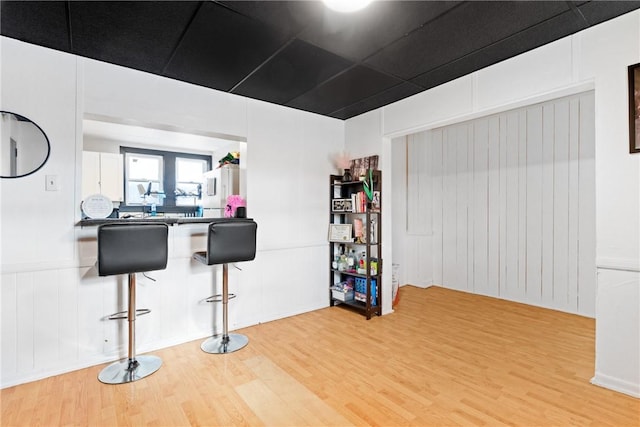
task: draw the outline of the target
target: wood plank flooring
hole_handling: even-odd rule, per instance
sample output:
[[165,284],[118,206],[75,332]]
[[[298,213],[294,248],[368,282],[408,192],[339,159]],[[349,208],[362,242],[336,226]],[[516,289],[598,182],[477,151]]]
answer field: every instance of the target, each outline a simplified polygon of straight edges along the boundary
[[435,287],[424,290],[408,286],[401,288],[401,301],[394,314],[366,321],[361,315],[340,307],[333,307],[244,329],[250,340],[248,347],[230,355],[210,355],[201,351],[197,341],[154,352],[165,361],[161,369],[150,377],[125,385],[103,385],[96,379],[101,365],[1,390],[1,426],[141,426],[216,426],[220,425],[273,426],[378,426],[485,425],[554,426],[581,425],[640,426],[640,400],[589,384],[594,372],[594,320],[578,316]]

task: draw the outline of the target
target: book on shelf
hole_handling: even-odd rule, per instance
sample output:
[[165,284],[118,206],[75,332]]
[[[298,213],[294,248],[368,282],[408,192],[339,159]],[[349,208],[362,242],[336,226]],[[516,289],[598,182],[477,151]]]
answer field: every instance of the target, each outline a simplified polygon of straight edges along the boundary
[[367,206],[367,197],[363,190],[355,193],[352,193],[351,197],[352,201],[352,208],[354,213],[365,213]]
[[333,198],[341,198],[342,188],[342,187],[339,181],[337,185],[334,181],[333,192]]
[[[362,278],[355,278],[355,294],[354,296],[356,301],[366,302],[367,283],[366,279]],[[372,307],[377,305],[377,280],[372,278],[370,282],[371,302]]]
[[354,236],[357,242],[362,241],[362,239],[364,235],[364,224],[362,219],[360,218],[354,218],[353,220],[353,224]]

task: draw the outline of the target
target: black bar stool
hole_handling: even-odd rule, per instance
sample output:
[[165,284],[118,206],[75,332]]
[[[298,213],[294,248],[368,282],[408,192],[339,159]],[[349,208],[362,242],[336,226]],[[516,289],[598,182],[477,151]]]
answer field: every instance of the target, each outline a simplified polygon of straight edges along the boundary
[[129,224],[106,224],[98,227],[98,268],[99,276],[106,276],[124,274],[128,274],[128,310],[111,315],[108,319],[128,319],[128,358],[113,363],[102,370],[97,378],[102,382],[109,384],[120,384],[136,381],[153,373],[161,367],[162,361],[159,357],[151,355],[135,356],[135,324],[136,316],[150,313],[150,309],[136,309],[136,273],[164,269],[166,268],[168,256],[168,225],[160,223],[131,223]]
[[242,348],[248,344],[248,338],[242,334],[228,333],[228,301],[235,296],[228,293],[228,263],[254,260],[256,252],[256,239],[257,225],[252,219],[226,218],[212,220],[208,228],[207,251],[198,252],[194,253],[193,258],[207,265],[223,264],[223,287],[221,295],[215,295],[207,299],[208,302],[223,302],[223,334],[214,336],[202,343],[201,349],[208,353],[218,354],[234,352]]

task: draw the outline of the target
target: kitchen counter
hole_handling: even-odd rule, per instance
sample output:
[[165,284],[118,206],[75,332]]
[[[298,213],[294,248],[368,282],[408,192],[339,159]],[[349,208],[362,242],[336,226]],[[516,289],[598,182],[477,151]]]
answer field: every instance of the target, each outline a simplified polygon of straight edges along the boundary
[[217,218],[203,217],[165,217],[159,216],[153,217],[149,217],[139,218],[115,218],[93,219],[84,219],[79,221],[76,225],[81,227],[92,226],[98,226],[103,224],[118,223],[141,223],[154,222],[165,223],[169,225],[191,224],[204,223],[210,223]]

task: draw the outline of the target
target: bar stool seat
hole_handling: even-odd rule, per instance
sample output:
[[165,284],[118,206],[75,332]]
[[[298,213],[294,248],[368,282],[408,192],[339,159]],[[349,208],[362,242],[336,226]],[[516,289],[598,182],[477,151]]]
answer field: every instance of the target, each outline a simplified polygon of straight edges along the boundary
[[220,218],[212,221],[208,227],[207,250],[194,253],[192,258],[206,265],[214,265],[223,264],[223,287],[221,295],[215,295],[207,299],[208,302],[223,302],[223,334],[213,336],[202,343],[201,349],[207,353],[218,354],[230,353],[239,350],[248,344],[248,338],[244,335],[235,333],[229,334],[228,329],[228,300],[236,296],[228,293],[228,263],[247,261],[255,259],[257,225],[252,219],[240,218]]
[[106,276],[128,274],[128,311],[112,314],[108,319],[128,319],[128,357],[113,363],[106,367],[99,373],[98,378],[101,382],[109,384],[121,384],[135,381],[150,375],[158,370],[162,366],[162,361],[159,357],[151,355],[135,356],[135,321],[137,316],[150,313],[150,309],[136,309],[136,273],[166,269],[168,254],[168,225],[160,223],[141,223],[125,224],[105,224],[98,227],[98,270],[99,276]]

